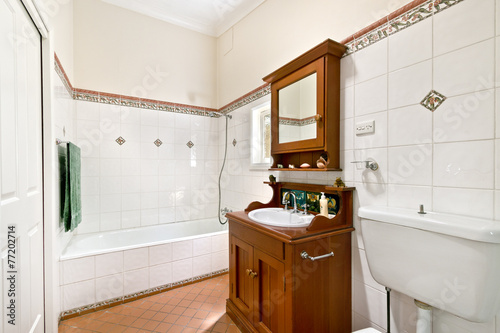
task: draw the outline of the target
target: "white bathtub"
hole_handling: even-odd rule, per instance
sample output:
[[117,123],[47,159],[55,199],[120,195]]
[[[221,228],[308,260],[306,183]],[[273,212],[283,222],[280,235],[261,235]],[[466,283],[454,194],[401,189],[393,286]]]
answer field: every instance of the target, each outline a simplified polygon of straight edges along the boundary
[[215,218],[130,229],[74,236],[64,250],[60,258],[61,302],[64,316],[104,305],[129,299],[156,291],[187,283],[227,271],[228,267],[228,240],[227,225],[220,225],[219,221]]
[[60,259],[64,260],[77,258],[85,256],[107,253],[115,251],[119,251],[142,247],[146,245],[150,246],[172,242],[176,242],[203,236],[210,236],[223,233],[227,233],[227,224],[221,225],[217,219],[206,219],[199,220],[167,224],[105,232],[79,235],[73,237],[68,245],[63,252]]

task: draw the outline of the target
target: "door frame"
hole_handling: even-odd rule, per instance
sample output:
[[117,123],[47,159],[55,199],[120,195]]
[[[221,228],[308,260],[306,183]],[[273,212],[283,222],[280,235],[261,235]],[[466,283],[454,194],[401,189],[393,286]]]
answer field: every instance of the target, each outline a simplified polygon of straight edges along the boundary
[[53,176],[53,172],[55,165],[53,156],[57,153],[55,144],[51,144],[54,133],[52,122],[53,117],[52,98],[52,89],[54,70],[54,54],[52,38],[48,26],[43,17],[43,6],[39,0],[19,0],[24,7],[41,35],[41,51],[42,103],[41,107],[42,159],[42,200],[43,256],[43,283],[44,293],[43,298],[44,308],[44,332],[57,332],[58,326],[58,318],[60,311],[59,278],[57,234],[58,216],[55,211],[54,184],[56,180]]

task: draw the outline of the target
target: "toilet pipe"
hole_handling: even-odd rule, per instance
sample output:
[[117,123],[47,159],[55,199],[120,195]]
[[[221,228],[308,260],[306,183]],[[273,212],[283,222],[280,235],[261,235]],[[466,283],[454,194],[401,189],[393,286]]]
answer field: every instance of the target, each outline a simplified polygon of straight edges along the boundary
[[391,332],[390,327],[390,295],[391,289],[387,287],[385,287],[386,292],[386,296],[387,312],[387,333],[389,333]]
[[417,300],[414,300],[414,302],[417,307],[417,318],[416,333],[432,333],[432,307],[429,305],[425,303],[421,302]]

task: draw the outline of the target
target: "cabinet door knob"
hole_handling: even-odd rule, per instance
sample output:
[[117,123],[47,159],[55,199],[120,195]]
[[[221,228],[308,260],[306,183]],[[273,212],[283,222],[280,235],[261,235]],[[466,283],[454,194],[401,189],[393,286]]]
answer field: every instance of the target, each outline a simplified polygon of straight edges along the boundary
[[322,116],[318,114],[317,113],[314,117],[314,119],[317,121],[315,122],[320,122],[322,120]]
[[249,277],[253,278],[257,277],[258,273],[251,270],[252,269],[248,269],[247,268],[246,273]]

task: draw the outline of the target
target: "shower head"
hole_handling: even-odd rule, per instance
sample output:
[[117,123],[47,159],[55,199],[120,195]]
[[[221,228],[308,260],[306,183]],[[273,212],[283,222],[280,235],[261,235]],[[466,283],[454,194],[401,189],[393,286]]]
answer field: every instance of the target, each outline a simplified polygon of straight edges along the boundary
[[228,114],[226,114],[219,112],[216,111],[212,111],[208,113],[208,115],[209,117],[224,116],[228,118],[228,119],[232,119],[232,115]]

